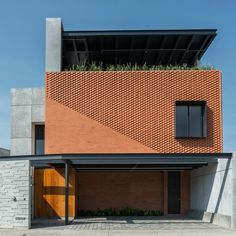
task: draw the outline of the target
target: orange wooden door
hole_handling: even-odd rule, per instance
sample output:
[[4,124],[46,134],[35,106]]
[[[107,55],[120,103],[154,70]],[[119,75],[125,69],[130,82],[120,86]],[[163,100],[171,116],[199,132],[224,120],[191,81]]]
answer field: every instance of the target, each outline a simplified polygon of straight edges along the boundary
[[[57,168],[55,169],[35,169],[34,174],[34,217],[65,217],[65,185],[64,168]],[[76,171],[70,167],[69,182],[69,217],[75,217],[75,211],[76,213],[75,206],[76,206],[75,199],[75,191]]]

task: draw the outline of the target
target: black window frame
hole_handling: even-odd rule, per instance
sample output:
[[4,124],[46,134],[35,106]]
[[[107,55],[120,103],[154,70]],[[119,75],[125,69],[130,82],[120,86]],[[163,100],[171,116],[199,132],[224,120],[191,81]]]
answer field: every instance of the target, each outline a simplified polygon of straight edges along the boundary
[[[43,124],[35,124],[34,127],[34,154],[37,155],[41,155],[45,154],[45,125]],[[37,152],[37,140],[43,140],[43,152]],[[39,130],[39,126],[41,129],[43,126],[43,130]]]
[[[207,138],[207,105],[206,101],[176,101],[175,108],[175,137],[178,139],[189,139],[187,138],[198,139]],[[201,117],[202,119],[201,136],[194,136],[190,135],[190,112],[189,114],[190,107],[194,107],[192,106],[201,106],[202,108],[202,113]],[[187,119],[188,123],[187,124],[187,135],[185,136],[178,136],[177,133],[177,128],[178,130],[177,123],[177,107],[180,106],[187,106],[188,108],[188,115]]]

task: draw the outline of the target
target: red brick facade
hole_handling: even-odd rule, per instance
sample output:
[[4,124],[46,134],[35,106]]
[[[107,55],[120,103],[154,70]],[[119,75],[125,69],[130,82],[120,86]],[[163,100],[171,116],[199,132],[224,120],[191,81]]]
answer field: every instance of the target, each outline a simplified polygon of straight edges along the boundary
[[[46,119],[45,123],[46,129],[46,153],[145,153],[152,152],[163,153],[222,152],[221,77],[221,72],[213,70],[186,70],[164,71],[134,71],[64,72],[46,73]],[[207,101],[207,138],[199,139],[175,139],[175,101],[202,101]]]

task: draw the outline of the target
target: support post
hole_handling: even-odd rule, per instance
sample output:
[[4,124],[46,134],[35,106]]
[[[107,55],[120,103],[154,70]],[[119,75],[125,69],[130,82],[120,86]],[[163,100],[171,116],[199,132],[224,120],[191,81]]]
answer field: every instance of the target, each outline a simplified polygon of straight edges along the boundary
[[164,192],[163,190],[164,195],[163,197],[164,203],[164,205],[163,203],[164,207],[163,211],[164,215],[167,215],[168,213],[168,171],[164,171],[163,174],[163,186],[164,190],[163,188]]
[[69,221],[69,165],[66,161],[65,163],[65,225],[68,225]]
[[231,224],[231,228],[236,229],[236,152],[234,152],[232,158],[232,209]]

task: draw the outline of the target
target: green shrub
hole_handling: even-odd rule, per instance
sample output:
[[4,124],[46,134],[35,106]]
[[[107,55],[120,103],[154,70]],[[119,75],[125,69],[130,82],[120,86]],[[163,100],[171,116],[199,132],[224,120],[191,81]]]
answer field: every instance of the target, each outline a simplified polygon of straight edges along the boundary
[[80,210],[79,213],[80,216],[102,217],[107,216],[161,216],[164,214],[160,211],[156,210],[148,210],[136,209],[125,207],[126,208],[116,209],[111,208],[107,209],[88,210]]
[[87,64],[84,62],[77,65],[73,65],[64,69],[66,71],[131,71],[150,70],[215,70],[215,68],[211,66],[190,66],[182,65],[184,66],[173,65],[169,65],[165,66],[161,65],[157,65],[149,66],[145,64],[144,65],[140,65],[134,64],[136,65],[127,64],[123,65],[121,64],[104,66],[102,63],[98,65],[94,62],[90,63],[92,64]]

